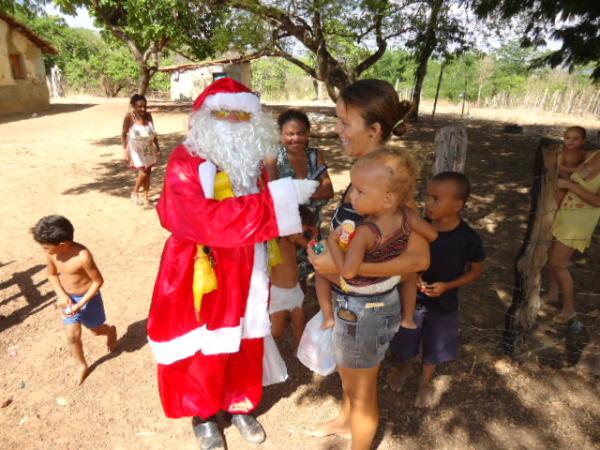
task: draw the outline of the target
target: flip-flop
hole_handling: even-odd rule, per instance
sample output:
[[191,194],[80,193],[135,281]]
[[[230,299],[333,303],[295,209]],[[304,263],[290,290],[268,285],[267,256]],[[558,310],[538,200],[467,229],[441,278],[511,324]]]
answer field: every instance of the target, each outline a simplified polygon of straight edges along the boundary
[[137,205],[141,205],[141,199],[140,199],[138,194],[134,193],[131,193],[130,197],[133,202]]

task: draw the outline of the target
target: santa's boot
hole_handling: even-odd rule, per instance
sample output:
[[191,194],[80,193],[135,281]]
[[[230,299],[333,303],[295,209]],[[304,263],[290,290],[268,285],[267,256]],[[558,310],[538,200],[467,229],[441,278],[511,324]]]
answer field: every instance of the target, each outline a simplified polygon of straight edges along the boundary
[[259,444],[265,441],[266,437],[264,429],[260,424],[253,416],[246,414],[234,414],[232,417],[231,422],[239,431],[241,435],[245,440],[254,444]]
[[203,421],[200,417],[194,416],[192,419],[193,430],[199,444],[201,450],[225,450],[225,446],[223,437],[218,427],[215,416],[209,418]]

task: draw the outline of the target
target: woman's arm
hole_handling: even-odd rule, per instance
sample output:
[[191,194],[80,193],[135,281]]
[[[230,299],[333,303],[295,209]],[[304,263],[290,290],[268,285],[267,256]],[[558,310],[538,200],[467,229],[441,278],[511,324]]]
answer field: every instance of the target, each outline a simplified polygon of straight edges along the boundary
[[359,268],[363,261],[366,252],[371,243],[371,234],[366,227],[359,227],[356,232],[350,243],[346,254],[341,250],[333,233],[330,236],[328,240],[328,248],[330,249],[332,258],[342,277],[346,279],[352,279],[357,275]]
[[416,233],[411,233],[406,250],[400,255],[392,260],[381,263],[362,263],[358,273],[363,276],[382,277],[387,277],[397,275],[404,275],[424,271],[429,267],[430,259],[429,245],[424,237]]
[[[399,256],[389,261],[381,263],[362,263],[358,271],[358,275],[381,277],[387,277],[397,275],[404,275],[412,273],[424,271],[429,267],[430,261],[429,244],[423,237],[416,233],[412,233],[409,239],[407,249]],[[310,246],[307,249],[310,262],[318,273],[325,275],[334,275],[339,273],[331,257],[331,253],[327,246],[325,252],[320,255],[316,255]]]
[[278,173],[276,156],[271,154],[269,154],[264,161],[264,165],[268,175],[270,181],[271,180],[275,180],[279,178],[279,173]]
[[121,139],[123,148],[126,149],[127,147],[127,135],[132,123],[131,115],[128,112],[124,118],[123,122],[122,129]]
[[596,207],[600,207],[600,194],[597,193],[595,194],[588,191],[578,184],[569,180],[559,179],[558,182],[558,189],[568,189],[579,197],[586,202]]
[[[311,198],[318,200],[328,200],[332,198],[334,194],[332,183],[329,175],[326,170],[321,176],[318,181],[321,183]],[[317,167],[320,167],[326,164],[322,152],[319,151],[317,154]]]
[[123,121],[121,138],[123,150],[123,157],[126,162],[130,163],[130,156],[127,148],[128,140],[127,138],[128,132],[132,125],[132,119],[130,114],[126,114],[126,115]]
[[[160,153],[161,151],[159,146],[157,134],[155,132],[155,137],[153,141],[154,144],[158,152]],[[147,113],[149,123],[150,122],[152,122],[153,126],[154,126],[153,118],[150,112]]]

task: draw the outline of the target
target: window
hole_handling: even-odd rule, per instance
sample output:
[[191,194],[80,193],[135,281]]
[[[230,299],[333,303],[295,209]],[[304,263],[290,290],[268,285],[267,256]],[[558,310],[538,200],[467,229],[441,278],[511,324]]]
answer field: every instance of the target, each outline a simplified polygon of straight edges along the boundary
[[13,77],[15,79],[26,79],[26,74],[21,55],[17,54],[9,54],[9,59]]

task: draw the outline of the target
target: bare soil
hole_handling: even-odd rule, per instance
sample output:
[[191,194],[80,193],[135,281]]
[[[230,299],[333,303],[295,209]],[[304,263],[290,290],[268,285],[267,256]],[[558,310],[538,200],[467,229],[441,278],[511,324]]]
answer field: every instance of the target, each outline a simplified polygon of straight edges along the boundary
[[[160,255],[167,232],[160,227],[155,211],[136,207],[129,198],[134,176],[121,159],[120,130],[127,100],[69,98],[34,116],[0,117],[0,194],[2,213],[0,232],[3,243],[0,259],[0,449],[131,449],[197,449],[188,419],[172,420],[164,417],[157,391],[154,360],[146,343],[146,320]],[[479,282],[462,291],[462,359],[440,368],[435,382],[440,405],[427,411],[412,407],[417,384],[413,376],[402,393],[394,394],[383,381],[391,360],[384,365],[380,390],[382,415],[376,445],[380,449],[456,448],[499,449],[590,449],[600,447],[600,378],[572,369],[573,358],[565,343],[566,332],[550,322],[558,307],[545,305],[539,317],[540,326],[531,337],[529,357],[522,363],[503,357],[498,347],[506,309],[510,302],[513,277],[512,264],[525,230],[534,155],[540,135],[559,137],[566,123],[578,123],[578,117],[519,115],[513,111],[506,117],[472,110],[467,122],[470,141],[467,168],[475,192],[464,216],[481,232],[488,255],[485,274]],[[45,273],[44,256],[29,234],[29,228],[42,216],[55,212],[68,216],[76,227],[76,239],[90,248],[106,280],[103,290],[109,323],[117,325],[120,340],[117,352],[107,355],[104,341],[84,332],[84,347],[93,371],[81,387],[75,386],[76,367],[66,348],[65,332]],[[261,449],[346,449],[348,442],[338,438],[312,439],[301,434],[302,426],[334,417],[341,391],[337,374],[325,378],[314,376],[293,357],[289,340],[281,348],[291,376],[287,382],[267,388],[258,415],[269,437]],[[598,313],[600,298],[599,234],[588,253],[577,256],[573,267],[580,316],[586,333]],[[456,107],[442,108],[442,115],[416,123],[398,145],[405,147],[420,160],[426,180],[433,158],[433,138],[436,128],[457,120]],[[182,140],[190,105],[151,101],[151,109],[166,153]],[[350,162],[342,154],[332,132],[332,117],[321,116],[314,144],[325,150],[337,195],[347,185]],[[225,434],[231,449],[253,448],[241,440],[235,429],[225,423]],[[159,198],[165,161],[156,170],[152,185],[153,199]],[[521,135],[502,132],[506,121],[524,125]],[[308,317],[318,309],[313,295],[305,304]],[[331,106],[319,105],[310,109],[331,115]],[[600,122],[590,117],[585,124],[598,130]]]

